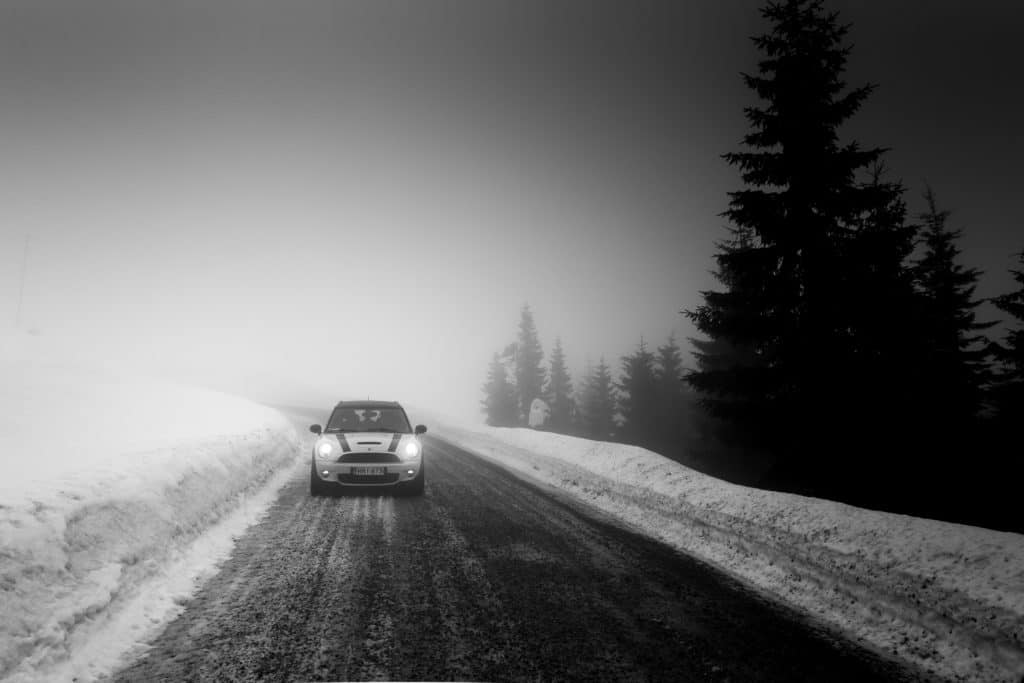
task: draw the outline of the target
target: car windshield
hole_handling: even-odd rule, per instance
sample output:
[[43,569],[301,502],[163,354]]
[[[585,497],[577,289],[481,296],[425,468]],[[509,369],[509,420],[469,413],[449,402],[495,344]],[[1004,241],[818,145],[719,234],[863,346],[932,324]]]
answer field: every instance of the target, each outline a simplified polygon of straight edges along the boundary
[[339,407],[334,410],[328,422],[325,432],[395,432],[406,433],[411,432],[408,420],[403,410],[397,407],[372,407],[355,405]]

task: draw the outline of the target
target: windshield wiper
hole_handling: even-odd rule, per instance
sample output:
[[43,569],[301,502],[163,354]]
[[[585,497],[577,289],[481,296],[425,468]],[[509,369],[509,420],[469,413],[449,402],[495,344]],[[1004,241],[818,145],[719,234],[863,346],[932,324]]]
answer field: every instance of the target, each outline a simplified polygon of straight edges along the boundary
[[360,431],[356,430],[344,428],[329,428],[325,429],[323,433],[329,433],[350,432]]

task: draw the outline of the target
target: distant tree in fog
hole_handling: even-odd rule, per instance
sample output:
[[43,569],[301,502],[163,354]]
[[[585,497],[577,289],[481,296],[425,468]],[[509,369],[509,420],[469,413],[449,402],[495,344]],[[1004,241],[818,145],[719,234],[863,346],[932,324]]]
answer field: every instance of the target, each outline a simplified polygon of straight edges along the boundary
[[602,357],[597,365],[588,376],[583,391],[583,399],[580,408],[580,424],[582,435],[588,438],[598,440],[610,440],[615,432],[615,421],[616,403],[615,388],[610,369]]
[[573,425],[574,404],[572,380],[569,374],[560,338],[556,338],[551,354],[547,385],[545,391],[545,399],[548,403],[551,412],[547,427],[551,431],[566,434],[571,432]]
[[532,313],[528,305],[523,305],[519,327],[518,340],[516,346],[515,373],[515,388],[521,419],[524,425],[534,398],[543,398],[543,389],[545,374],[542,364],[543,355]]
[[620,441],[652,448],[658,439],[660,410],[655,369],[655,359],[642,338],[636,350],[621,359],[621,376],[618,385],[618,409],[623,421],[617,434]]
[[506,369],[500,358],[499,354],[495,353],[490,364],[487,381],[483,388],[485,396],[482,402],[487,424],[491,426],[508,427],[518,426],[519,422],[518,406],[512,384],[508,380]]
[[933,418],[932,433],[940,437],[967,430],[982,407],[985,386],[990,379],[989,348],[982,331],[991,327],[994,322],[976,322],[975,310],[983,301],[973,297],[980,270],[963,266],[959,261],[960,251],[956,244],[962,232],[946,226],[952,212],[939,209],[932,188],[926,188],[925,195],[927,210],[917,216],[923,225],[924,254],[915,264],[915,277],[924,298],[922,328],[925,343],[921,350],[926,372],[923,397]]
[[664,345],[658,347],[655,362],[655,375],[657,402],[657,428],[656,441],[653,445],[656,450],[668,456],[678,452],[689,437],[689,431],[692,427],[691,410],[693,404],[688,387],[684,380],[684,372],[681,351],[675,340],[674,335],[670,335]]
[[1011,424],[1020,430],[1020,423],[1024,418],[1024,250],[1017,254],[1019,270],[1014,269],[1010,271],[1018,286],[1015,291],[993,298],[992,302],[1002,311],[1010,315],[1009,327],[1002,344],[996,345],[995,350],[999,362],[999,366],[992,390],[992,398],[998,422],[1008,432]]
[[582,372],[575,377],[574,382],[574,414],[572,420],[572,429],[571,434],[579,436],[584,435],[584,421],[583,412],[585,407],[590,377],[594,374],[595,367],[591,360],[588,358],[584,365]]

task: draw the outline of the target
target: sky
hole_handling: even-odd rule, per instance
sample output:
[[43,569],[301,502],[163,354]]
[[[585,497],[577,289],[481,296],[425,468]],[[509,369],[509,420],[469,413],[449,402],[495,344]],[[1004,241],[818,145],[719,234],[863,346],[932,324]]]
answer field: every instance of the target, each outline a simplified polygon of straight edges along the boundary
[[[740,79],[759,59],[749,37],[765,30],[757,1],[737,0],[690,2],[328,2],[0,1],[0,327],[30,329],[127,368],[163,373],[271,400],[306,403],[356,397],[389,398],[477,418],[489,357],[515,339],[521,306],[530,304],[546,352],[559,336],[575,376],[603,356],[613,367],[644,338],[651,346],[695,333],[680,311],[701,304],[700,290],[711,288],[715,242],[725,236],[727,193],[741,188],[738,173],[722,160],[748,130],[742,108],[757,103]],[[963,230],[964,262],[986,271],[977,293],[987,297],[1010,289],[1011,254],[1024,248],[1024,182],[1019,41],[1024,9],[1009,1],[829,2],[852,27],[848,82],[879,87],[841,135],[887,149],[890,172],[906,184],[910,211],[919,211],[926,181]]]

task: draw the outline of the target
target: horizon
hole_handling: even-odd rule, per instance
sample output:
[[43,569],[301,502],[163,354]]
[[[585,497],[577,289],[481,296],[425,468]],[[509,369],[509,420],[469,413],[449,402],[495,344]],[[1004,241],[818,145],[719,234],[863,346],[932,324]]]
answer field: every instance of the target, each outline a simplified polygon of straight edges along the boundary
[[[738,173],[722,160],[748,129],[742,108],[755,102],[738,73],[756,69],[757,54],[747,38],[764,30],[756,2],[642,3],[626,13],[613,3],[381,5],[374,3],[213,6],[53,2],[4,5],[0,10],[0,75],[9,94],[0,136],[5,143],[0,203],[0,282],[4,327],[32,330],[124,370],[153,372],[252,395],[311,393],[381,397],[478,416],[489,357],[515,339],[520,307],[530,304],[545,353],[561,338],[574,380],[602,355],[613,371],[643,336],[654,348],[673,334],[688,363],[693,328],[679,312],[700,305],[700,291],[713,288],[714,244],[725,236],[726,193],[742,188]],[[977,293],[982,299],[1010,290],[1013,255],[1024,248],[1020,178],[1022,95],[1014,88],[1013,31],[1023,10],[993,1],[964,7],[952,2],[862,6],[849,2],[829,2],[851,26],[848,82],[880,85],[843,131],[844,138],[893,149],[885,157],[893,177],[906,179],[909,216],[921,210],[924,180],[932,185],[954,228],[964,227],[962,264],[983,269]],[[25,239],[29,255],[21,291]]]

